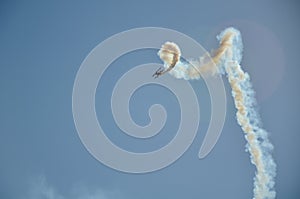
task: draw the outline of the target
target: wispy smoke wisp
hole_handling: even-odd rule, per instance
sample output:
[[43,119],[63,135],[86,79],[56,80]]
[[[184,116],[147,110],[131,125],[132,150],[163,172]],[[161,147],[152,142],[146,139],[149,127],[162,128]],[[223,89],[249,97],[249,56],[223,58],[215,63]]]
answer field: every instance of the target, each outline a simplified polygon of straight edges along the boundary
[[99,189],[95,189],[91,190],[84,186],[77,186],[72,188],[72,192],[67,194],[62,194],[53,186],[48,183],[45,176],[41,175],[33,181],[31,182],[27,196],[21,198],[30,199],[70,199],[68,198],[77,199],[99,199],[116,198],[120,198],[115,196],[115,194],[112,194],[112,198],[107,195],[110,194]]

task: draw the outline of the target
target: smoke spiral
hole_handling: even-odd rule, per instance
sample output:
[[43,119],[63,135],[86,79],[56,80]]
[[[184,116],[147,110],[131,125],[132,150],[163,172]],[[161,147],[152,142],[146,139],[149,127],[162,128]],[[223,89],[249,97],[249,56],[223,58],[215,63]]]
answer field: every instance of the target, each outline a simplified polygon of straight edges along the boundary
[[[217,37],[220,43],[219,47],[212,55],[212,59],[207,62],[203,62],[206,55],[197,60],[192,60],[192,62],[180,61],[180,49],[176,43],[168,42],[162,46],[162,48],[159,52],[160,57],[164,63],[165,68],[169,68],[172,63],[172,70],[168,72],[176,78],[182,78],[186,80],[195,79],[200,79],[201,75],[210,72],[210,74],[214,74],[218,71],[218,74],[226,74],[232,90],[232,94],[237,111],[236,116],[237,121],[244,132],[247,141],[246,150],[250,152],[251,161],[256,167],[256,174],[254,180],[254,199],[273,199],[276,195],[275,188],[276,164],[272,156],[273,146],[268,137],[268,133],[262,128],[259,114],[256,107],[257,105],[250,79],[249,74],[243,71],[241,65],[243,46],[240,32],[236,29],[231,27],[226,29],[220,33]],[[217,67],[210,67],[212,63],[216,63]]]

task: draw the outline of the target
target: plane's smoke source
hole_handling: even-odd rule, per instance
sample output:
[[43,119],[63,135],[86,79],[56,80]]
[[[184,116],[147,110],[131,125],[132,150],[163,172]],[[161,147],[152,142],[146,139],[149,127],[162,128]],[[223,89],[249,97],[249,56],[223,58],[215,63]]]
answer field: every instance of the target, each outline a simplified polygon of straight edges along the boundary
[[[246,150],[249,151],[251,157],[251,161],[256,167],[256,175],[254,179],[254,199],[274,199],[276,194],[275,190],[274,190],[276,170],[276,165],[271,155],[273,147],[268,138],[268,134],[265,130],[261,128],[259,115],[256,108],[256,102],[249,75],[242,70],[240,64],[242,56],[242,44],[240,32],[232,27],[225,30],[217,37],[220,42],[220,47],[211,56],[211,58],[207,59],[209,55],[202,57],[197,60],[192,60],[187,62],[177,59],[175,66],[169,73],[177,78],[183,78],[187,80],[192,79],[199,79],[201,75],[210,74],[227,74],[228,80],[232,89],[232,93],[237,111],[236,116],[238,124],[240,125],[245,134],[245,137],[247,141]],[[165,67],[168,67],[173,60],[174,52],[171,56],[167,50],[163,50],[166,46],[164,44],[158,54],[164,62]],[[180,56],[180,48],[174,43],[168,42],[168,47],[172,46],[171,49],[176,49],[178,53],[174,53]]]
[[167,43],[163,44],[159,52],[158,53],[161,59],[165,61],[163,62],[166,62],[168,66],[175,66],[180,59],[181,53],[180,49],[179,48],[175,43],[171,42],[165,42]]

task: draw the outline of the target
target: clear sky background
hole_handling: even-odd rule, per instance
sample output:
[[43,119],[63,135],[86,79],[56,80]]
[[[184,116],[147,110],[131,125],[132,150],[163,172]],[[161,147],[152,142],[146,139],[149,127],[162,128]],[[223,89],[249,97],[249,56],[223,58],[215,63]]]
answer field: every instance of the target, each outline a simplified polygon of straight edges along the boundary
[[[191,82],[197,91],[201,112],[200,128],[197,137],[187,152],[177,161],[165,169],[151,173],[138,175],[118,172],[103,165],[91,156],[81,142],[76,131],[72,115],[72,92],[74,80],[81,63],[91,50],[102,41],[114,34],[136,27],[155,26],[169,28],[185,33],[196,40],[209,51],[217,46],[216,35],[227,26],[234,26],[241,31],[244,43],[244,55],[242,66],[251,76],[257,95],[261,117],[265,127],[271,134],[271,140],[275,146],[274,157],[278,165],[278,173],[276,181],[277,198],[299,199],[300,195],[300,162],[299,158],[300,146],[299,122],[300,102],[299,55],[300,49],[299,2],[295,0],[279,1],[241,1],[237,0],[219,1],[214,0],[192,1],[50,1],[16,1],[2,0],[0,6],[0,198],[6,199],[88,199],[95,198],[99,199],[206,198],[212,199],[227,198],[252,198],[253,180],[255,170],[249,159],[249,154],[244,151],[246,143],[240,128],[236,123],[234,105],[230,95],[230,89],[226,82],[226,90],[228,95],[226,122],[219,141],[213,150],[206,158],[199,160],[197,155],[209,122],[210,115],[208,91],[203,80]],[[180,111],[174,96],[164,89],[156,86],[147,86],[138,90],[133,96],[130,106],[133,119],[139,124],[146,125],[149,121],[147,110],[152,103],[160,103],[164,105],[169,114],[166,126],[159,135],[151,140],[140,142],[123,135],[114,122],[109,108],[111,91],[116,80],[125,72],[138,64],[153,62],[161,63],[154,50],[145,50],[127,54],[115,61],[103,76],[102,84],[97,88],[96,101],[97,113],[104,128],[113,142],[131,151],[148,151],[161,147],[173,137],[178,125]]]

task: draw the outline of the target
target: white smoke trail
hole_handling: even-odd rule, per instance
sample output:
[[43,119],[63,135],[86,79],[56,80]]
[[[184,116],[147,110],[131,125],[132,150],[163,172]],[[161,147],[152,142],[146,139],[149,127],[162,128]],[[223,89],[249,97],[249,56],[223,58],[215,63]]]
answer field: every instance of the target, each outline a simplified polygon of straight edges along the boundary
[[[256,102],[249,75],[242,70],[240,64],[242,56],[242,49],[243,49],[240,32],[232,27],[225,30],[217,37],[220,42],[220,46],[213,54],[210,59],[209,55],[205,55],[197,60],[190,60],[186,62],[180,60],[180,48],[174,43],[168,42],[167,45],[163,45],[161,50],[158,53],[160,57],[164,62],[165,68],[168,68],[172,63],[174,67],[169,73],[177,78],[182,78],[187,80],[194,79],[199,79],[203,75],[208,74],[212,75],[219,74],[227,74],[228,80],[232,89],[232,93],[237,111],[236,116],[238,124],[239,124],[244,132],[247,142],[246,150],[249,151],[251,157],[251,161],[256,167],[256,175],[254,179],[254,199],[271,199],[275,198],[276,193],[274,189],[276,170],[276,165],[271,155],[273,147],[268,138],[268,134],[261,126],[259,115],[256,108]],[[178,60],[175,64],[173,60]]]

